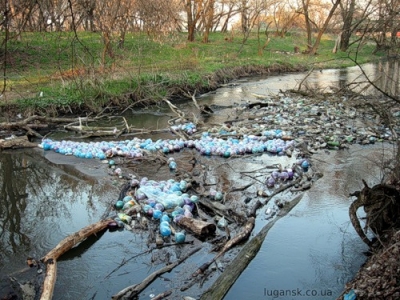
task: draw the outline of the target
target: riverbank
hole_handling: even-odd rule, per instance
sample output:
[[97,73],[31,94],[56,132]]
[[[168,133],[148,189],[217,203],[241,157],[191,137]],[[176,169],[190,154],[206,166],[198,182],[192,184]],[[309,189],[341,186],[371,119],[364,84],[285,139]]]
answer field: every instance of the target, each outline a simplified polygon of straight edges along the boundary
[[[8,47],[10,54],[10,61],[4,72],[10,80],[2,81],[4,93],[0,101],[2,112],[11,118],[20,113],[24,115],[43,114],[54,116],[69,114],[109,113],[111,111],[122,111],[128,107],[142,107],[157,103],[164,99],[188,98],[210,91],[239,77],[301,71],[313,69],[338,68],[355,65],[349,57],[355,57],[343,52],[331,53],[336,37],[328,35],[324,35],[317,55],[311,56],[294,51],[294,47],[306,48],[304,33],[298,32],[288,33],[284,38],[271,35],[269,44],[263,51],[259,51],[259,36],[253,32],[244,43],[240,35],[226,40],[226,34],[218,33],[210,33],[210,42],[205,44],[200,39],[190,43],[186,41],[186,34],[166,36],[160,41],[154,41],[146,36],[133,34],[126,37],[124,47],[114,49],[116,55],[100,65],[102,51],[98,48],[101,38],[98,33],[78,33],[85,48],[78,47],[74,42],[76,37],[70,33],[50,33],[22,33],[19,41],[9,40]],[[380,57],[372,54],[375,45],[368,41],[362,47],[348,49],[352,53],[357,53],[357,63],[364,63]],[[81,56],[81,62],[76,62],[76,56]]]
[[400,298],[400,287],[399,283],[400,275],[399,253],[400,237],[400,231],[397,229],[393,229],[388,235],[387,239],[379,250],[375,250],[365,263],[362,266],[352,280],[346,283],[344,292],[336,300],[342,300],[345,294],[355,294],[357,299],[363,299],[376,300],[380,299],[395,300]]

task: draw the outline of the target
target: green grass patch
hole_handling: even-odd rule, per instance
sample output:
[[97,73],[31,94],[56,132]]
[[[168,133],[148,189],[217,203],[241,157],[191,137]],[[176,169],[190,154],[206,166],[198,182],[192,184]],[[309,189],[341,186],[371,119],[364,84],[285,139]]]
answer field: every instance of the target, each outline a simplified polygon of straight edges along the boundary
[[177,86],[190,87],[205,87],[209,84],[206,78],[221,70],[252,66],[263,68],[279,65],[290,68],[339,68],[354,65],[349,56],[354,58],[357,52],[357,59],[361,64],[380,57],[371,55],[375,47],[373,43],[367,43],[359,48],[353,47],[346,53],[341,52],[333,53],[334,38],[328,35],[323,37],[317,55],[294,54],[294,46],[304,50],[306,39],[302,32],[292,32],[285,37],[277,37],[270,33],[268,45],[262,49],[266,41],[266,36],[253,33],[244,41],[243,36],[219,33],[210,33],[210,43],[202,43],[200,35],[195,42],[187,43],[185,32],[155,39],[141,33],[126,35],[123,47],[118,47],[117,37],[111,42],[111,51],[105,51],[101,33],[81,32],[76,37],[72,32],[30,33],[22,33],[20,40],[12,39],[8,41],[6,63],[1,73],[6,74],[6,87],[2,81],[0,88],[5,90],[6,95],[0,104],[16,103],[22,107],[73,106],[101,107],[111,99],[126,99],[127,95],[133,95],[132,100],[142,97],[155,99],[169,95],[168,88]]

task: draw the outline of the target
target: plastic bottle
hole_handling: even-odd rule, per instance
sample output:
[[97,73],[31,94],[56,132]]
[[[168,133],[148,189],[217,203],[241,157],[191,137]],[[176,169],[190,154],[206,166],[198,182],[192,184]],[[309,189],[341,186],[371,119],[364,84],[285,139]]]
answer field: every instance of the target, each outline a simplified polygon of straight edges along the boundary
[[185,242],[185,238],[186,238],[185,232],[176,232],[175,237],[175,242],[177,243],[181,243]]
[[124,205],[124,202],[122,200],[118,200],[115,205],[116,209],[122,209]]
[[217,201],[221,201],[223,198],[223,193],[218,191],[219,192],[216,192],[214,199]]
[[356,295],[354,291],[355,290],[350,290],[349,293],[347,293],[345,294],[343,299],[346,300],[354,300],[356,299]]
[[155,209],[153,211],[153,218],[156,219],[160,219],[162,216],[162,211]]
[[171,234],[171,230],[170,226],[168,222],[163,221],[163,222],[160,223],[160,234],[164,237],[170,236]]

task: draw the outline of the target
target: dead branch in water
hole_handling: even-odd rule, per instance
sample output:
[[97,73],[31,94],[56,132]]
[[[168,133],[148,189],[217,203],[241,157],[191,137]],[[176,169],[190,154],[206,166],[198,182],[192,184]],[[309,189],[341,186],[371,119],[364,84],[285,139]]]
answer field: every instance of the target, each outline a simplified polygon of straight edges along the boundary
[[130,286],[122,290],[116,294],[112,296],[112,300],[123,299],[130,299],[138,294],[144,289],[159,276],[164,273],[169,272],[203,247],[200,246],[193,249],[173,263],[162,268],[152,273],[144,279],[141,283]]
[[196,270],[192,275],[194,277],[205,272],[212,263],[213,263],[220,257],[234,246],[247,239],[250,235],[252,230],[253,230],[255,223],[255,219],[254,217],[250,217],[247,222],[243,229],[233,238],[227,242],[217,255],[209,261],[205,263]]

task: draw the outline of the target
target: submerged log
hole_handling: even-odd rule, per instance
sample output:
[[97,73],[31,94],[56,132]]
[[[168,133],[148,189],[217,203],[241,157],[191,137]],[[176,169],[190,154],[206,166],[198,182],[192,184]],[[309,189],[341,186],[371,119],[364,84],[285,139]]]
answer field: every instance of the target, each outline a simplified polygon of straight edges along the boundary
[[266,224],[256,236],[243,247],[239,253],[225,269],[223,273],[217,279],[209,289],[203,293],[200,299],[205,300],[222,299],[240,275],[245,269],[258,252],[267,235],[268,231],[272,228],[276,221],[290,212],[292,208],[296,206],[301,200],[303,195],[299,195],[285,205],[281,210],[276,218]]
[[169,272],[188,258],[195,253],[201,249],[201,246],[192,249],[190,251],[173,263],[166,266],[152,273],[144,279],[141,283],[130,286],[122,290],[116,294],[112,296],[112,300],[123,299],[131,299],[139,294],[143,290],[159,276],[167,272]]
[[46,274],[43,286],[43,290],[40,300],[48,300],[52,299],[55,284],[56,280],[57,267],[56,262],[59,257],[77,244],[81,242],[93,234],[95,234],[105,229],[110,221],[111,220],[102,220],[98,222],[81,229],[81,230],[70,235],[64,239],[54,248],[41,259],[42,262],[46,264]]
[[205,272],[212,263],[213,263],[220,257],[234,246],[245,240],[247,240],[251,233],[255,225],[255,219],[254,217],[250,217],[247,222],[246,224],[238,234],[233,238],[227,242],[214,258],[200,266],[192,275],[194,277]]
[[189,230],[194,234],[201,237],[209,236],[214,234],[216,230],[216,228],[215,224],[214,224],[200,220],[195,219],[193,218],[183,217],[179,220],[178,225],[179,225],[185,229]]

